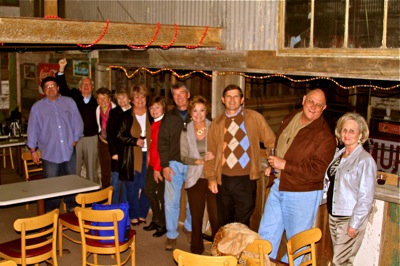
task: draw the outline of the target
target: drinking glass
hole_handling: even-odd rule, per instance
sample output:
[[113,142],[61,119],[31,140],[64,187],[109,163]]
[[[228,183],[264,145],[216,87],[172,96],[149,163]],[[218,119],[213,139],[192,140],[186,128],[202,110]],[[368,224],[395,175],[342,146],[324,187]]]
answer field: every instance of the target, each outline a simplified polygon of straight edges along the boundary
[[378,185],[384,185],[386,181],[386,175],[382,174],[378,174],[377,177],[377,181]]
[[[276,156],[276,149],[274,148],[271,148],[267,149],[267,156]],[[271,167],[272,168],[271,171],[271,175],[273,175],[277,173],[276,170]]]

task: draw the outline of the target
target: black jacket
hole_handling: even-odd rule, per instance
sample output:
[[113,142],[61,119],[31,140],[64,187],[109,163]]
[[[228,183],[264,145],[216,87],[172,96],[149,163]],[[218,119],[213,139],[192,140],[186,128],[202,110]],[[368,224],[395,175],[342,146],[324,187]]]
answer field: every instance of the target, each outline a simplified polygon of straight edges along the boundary
[[161,162],[161,166],[164,168],[169,166],[169,161],[176,161],[181,162],[180,145],[180,136],[182,131],[191,120],[190,116],[191,115],[187,114],[185,122],[181,117],[177,108],[175,108],[166,113],[162,120],[159,131],[158,148],[159,153]]
[[86,104],[80,90],[74,88],[70,90],[66,82],[65,76],[63,73],[62,75],[56,74],[56,79],[59,86],[59,90],[61,95],[71,97],[75,102],[81,115],[84,125],[84,133],[83,131],[85,137],[94,136],[98,134],[98,125],[96,119],[96,109],[98,105],[97,101],[92,94],[90,101]]
[[[107,139],[110,155],[111,157],[116,154],[119,154],[119,150],[123,149],[123,145],[124,145],[121,141],[117,139],[117,135],[120,128],[121,120],[122,117],[125,112],[131,112],[131,108],[127,110],[124,112],[120,106],[117,106],[117,107],[110,110],[109,117],[107,125]],[[118,161],[116,160],[111,159],[111,171],[114,172],[119,172],[118,163]]]
[[119,143],[121,143],[118,148],[118,165],[119,179],[123,181],[134,181],[134,159],[133,146],[136,146],[137,138],[132,137],[130,133],[131,128],[133,121],[132,111],[128,111],[121,114],[120,123],[116,138]]

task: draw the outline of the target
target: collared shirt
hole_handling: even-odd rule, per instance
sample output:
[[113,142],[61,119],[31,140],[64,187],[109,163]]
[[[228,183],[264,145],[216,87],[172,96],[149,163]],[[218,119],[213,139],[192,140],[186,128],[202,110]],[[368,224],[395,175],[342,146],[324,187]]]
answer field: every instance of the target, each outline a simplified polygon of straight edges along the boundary
[[38,147],[41,150],[43,159],[51,162],[58,163],[69,161],[73,152],[73,143],[79,140],[83,135],[83,122],[81,116],[75,103],[71,98],[62,96],[60,95],[54,103],[45,98],[44,98],[34,104],[31,109],[28,124],[28,135],[27,146],[30,148],[34,148]]
[[83,97],[83,100],[86,105],[90,100],[91,98],[91,96],[87,97]]

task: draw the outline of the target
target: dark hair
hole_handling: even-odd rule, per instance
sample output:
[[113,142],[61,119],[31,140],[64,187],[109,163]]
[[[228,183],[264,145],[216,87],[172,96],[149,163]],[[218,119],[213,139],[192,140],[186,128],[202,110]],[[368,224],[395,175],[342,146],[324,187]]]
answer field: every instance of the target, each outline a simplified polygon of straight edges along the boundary
[[149,102],[148,106],[150,107],[154,105],[155,104],[160,104],[162,106],[163,112],[164,114],[166,111],[166,102],[164,98],[165,97],[159,96],[154,96],[156,97],[152,97]]
[[235,90],[239,90],[241,98],[243,98],[243,92],[241,88],[237,85],[233,84],[228,85],[225,89],[224,88],[223,94],[222,96],[224,97],[227,91]]
[[112,95],[111,89],[110,91],[109,89],[105,87],[103,87],[99,88],[96,92],[96,98],[97,98],[99,94],[106,95],[111,99]]
[[205,106],[206,110],[206,114],[208,114],[209,110],[208,102],[207,101],[204,97],[200,95],[195,95],[189,102],[188,109],[188,113],[191,114],[196,104],[203,104]]
[[56,78],[51,76],[48,76],[46,77],[42,80],[41,85],[42,89],[44,89],[45,82],[46,83],[50,81],[52,81],[56,83],[58,87],[59,85]]

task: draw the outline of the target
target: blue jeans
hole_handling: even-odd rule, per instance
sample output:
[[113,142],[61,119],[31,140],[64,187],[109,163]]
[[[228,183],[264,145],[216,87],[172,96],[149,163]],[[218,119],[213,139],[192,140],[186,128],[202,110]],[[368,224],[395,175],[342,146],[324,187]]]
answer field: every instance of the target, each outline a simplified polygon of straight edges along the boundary
[[[43,169],[43,177],[48,178],[60,176],[65,175],[76,175],[76,153],[74,148],[74,150],[69,161],[58,163],[51,162],[43,159],[42,161]],[[62,197],[57,197],[55,198],[51,198],[46,200],[46,212],[51,211],[54,209],[59,208],[61,201]],[[64,201],[68,210],[69,210],[77,206],[75,199],[75,195],[71,195],[64,197]]]
[[[165,191],[164,195],[165,207],[165,214],[167,231],[166,236],[171,239],[176,239],[179,234],[177,230],[178,228],[178,222],[180,211],[180,204],[181,192],[182,186],[186,178],[187,170],[188,166],[176,161],[169,161],[169,166],[174,172],[176,174],[171,176],[172,180],[171,182],[165,181]],[[189,231],[192,231],[192,227],[190,211],[188,202],[187,200],[186,211],[186,218],[184,224],[185,228]]]
[[129,206],[130,219],[135,219],[142,218],[146,219],[150,208],[150,204],[148,198],[145,193],[145,189],[147,170],[146,166],[147,156],[147,152],[142,152],[142,169],[141,173],[135,171],[134,181],[127,181],[122,184],[126,186],[127,197],[130,207]]
[[[259,233],[262,239],[265,239],[271,242],[273,248],[270,257],[275,259],[279,248],[283,232],[285,229],[287,239],[300,232],[309,229],[313,227],[322,194],[322,190],[303,192],[295,192],[279,191],[280,179],[275,179],[273,186],[272,186],[266,203],[263,215],[260,222]],[[299,265],[303,257],[302,256],[295,260],[295,265]],[[282,260],[287,263],[287,253]]]
[[115,204],[125,202],[127,201],[127,195],[126,191],[123,187],[123,181],[120,181],[119,178],[119,172],[111,172],[112,179],[111,180],[113,188],[114,188],[113,193],[112,200],[112,204]]

